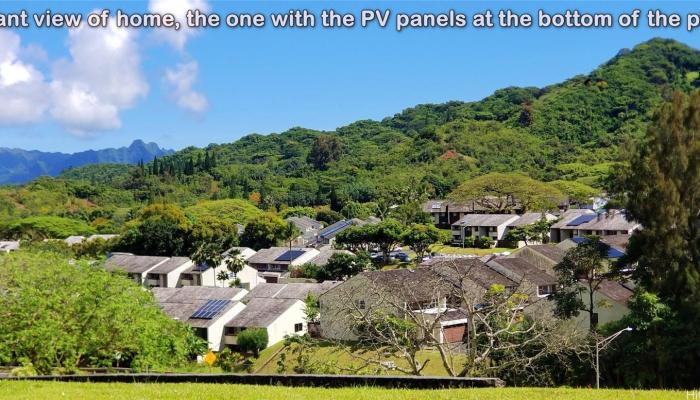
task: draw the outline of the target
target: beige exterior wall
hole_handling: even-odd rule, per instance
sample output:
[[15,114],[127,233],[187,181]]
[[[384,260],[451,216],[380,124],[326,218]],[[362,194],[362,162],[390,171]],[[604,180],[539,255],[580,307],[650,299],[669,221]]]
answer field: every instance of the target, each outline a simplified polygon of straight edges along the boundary
[[[595,312],[598,313],[598,326],[619,320],[630,312],[630,311],[627,305],[613,300],[599,292],[594,292],[594,298]],[[586,331],[590,330],[589,314],[586,312],[581,312],[575,319],[577,329],[586,330]],[[581,297],[588,308],[589,299],[588,290],[584,290]],[[600,303],[604,303],[608,306],[601,306]]]

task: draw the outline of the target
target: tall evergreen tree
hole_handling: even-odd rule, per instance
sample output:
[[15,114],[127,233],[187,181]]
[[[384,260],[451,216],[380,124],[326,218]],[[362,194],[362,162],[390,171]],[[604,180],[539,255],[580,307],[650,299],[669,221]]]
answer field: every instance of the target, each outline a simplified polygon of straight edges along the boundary
[[638,263],[637,275],[643,285],[676,305],[700,315],[700,91],[689,96],[679,93],[674,94],[672,101],[658,111],[644,138],[637,146],[630,158],[630,168],[623,174],[622,185],[627,198],[627,212],[630,218],[641,223],[644,228],[633,235],[628,251],[630,260]]

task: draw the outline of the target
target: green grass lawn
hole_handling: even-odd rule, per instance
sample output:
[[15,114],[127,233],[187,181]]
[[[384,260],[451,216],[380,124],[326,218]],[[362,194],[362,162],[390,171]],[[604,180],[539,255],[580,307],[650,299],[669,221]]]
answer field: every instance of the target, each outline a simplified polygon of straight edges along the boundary
[[442,254],[451,254],[470,255],[474,255],[481,256],[489,254],[507,252],[512,252],[517,249],[507,248],[491,248],[487,249],[467,248],[457,247],[442,245],[433,245],[430,249],[431,252]]
[[273,386],[230,385],[220,384],[138,384],[116,383],[73,383],[18,381],[0,381],[0,400],[7,399],[17,400],[66,399],[76,400],[155,399],[219,399],[227,398],[239,400],[254,399],[286,400],[309,399],[324,399],[353,400],[366,399],[379,400],[400,399],[405,400],[412,399],[451,400],[455,399],[482,400],[560,399],[586,400],[665,399],[685,399],[685,392],[605,390],[556,388],[551,389],[529,388],[473,389],[427,390],[404,390],[361,387],[357,388],[326,389],[318,388],[296,388]]
[[[311,361],[319,361],[328,365],[350,369],[359,374],[371,374],[402,375],[402,372],[395,370],[385,370],[376,364],[367,365],[363,360],[368,359],[377,360],[380,356],[382,361],[392,361],[399,367],[408,368],[409,365],[405,359],[394,355],[379,355],[375,352],[367,350],[358,350],[354,351],[344,346],[319,344],[310,355]],[[278,373],[278,361],[280,357],[279,351],[282,346],[282,342],[263,351],[253,365],[252,373],[273,374]],[[418,356],[421,361],[429,360],[422,374],[428,376],[448,376],[437,351],[426,350],[418,352]],[[285,373],[293,373],[293,368],[295,361],[294,355],[288,353]],[[460,363],[456,357],[455,362]]]

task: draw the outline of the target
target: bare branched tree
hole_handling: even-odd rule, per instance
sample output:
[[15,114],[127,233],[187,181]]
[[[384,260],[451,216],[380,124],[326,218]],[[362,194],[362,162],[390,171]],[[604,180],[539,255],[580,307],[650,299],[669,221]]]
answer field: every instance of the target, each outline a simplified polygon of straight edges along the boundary
[[[440,260],[432,265],[411,270],[400,270],[364,273],[336,288],[335,296],[342,301],[339,307],[326,307],[326,311],[335,309],[335,315],[326,315],[327,319],[339,322],[335,332],[346,340],[355,340],[358,346],[368,350],[363,361],[386,366],[386,362],[370,356],[378,354],[393,354],[405,359],[407,366],[390,366],[407,374],[420,375],[429,361],[419,356],[419,351],[426,349],[436,350],[447,373],[452,376],[525,376],[534,383],[546,383],[546,366],[552,362],[563,363],[573,355],[586,353],[586,340],[567,331],[567,323],[552,317],[551,306],[547,300],[532,293],[523,282],[515,282],[494,271],[477,259]],[[448,326],[463,327],[464,335],[455,341],[445,333]],[[357,357],[357,351],[350,352]]]

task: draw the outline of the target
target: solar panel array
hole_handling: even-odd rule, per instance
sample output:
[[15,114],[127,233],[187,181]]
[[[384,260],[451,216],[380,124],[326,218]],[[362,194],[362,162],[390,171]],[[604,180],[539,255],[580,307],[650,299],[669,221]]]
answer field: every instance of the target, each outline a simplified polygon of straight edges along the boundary
[[325,237],[329,236],[337,232],[342,229],[343,229],[353,224],[349,221],[341,221],[333,225],[329,226],[329,227],[322,231],[321,230],[320,236]]
[[590,222],[592,220],[596,218],[596,215],[583,215],[574,219],[567,223],[567,226],[578,226],[584,223]]
[[205,304],[192,314],[191,318],[200,319],[211,319],[224,309],[230,302],[230,300],[208,300]]
[[290,262],[295,259],[304,254],[306,252],[302,250],[289,250],[284,253],[276,258],[275,261],[286,261]]

